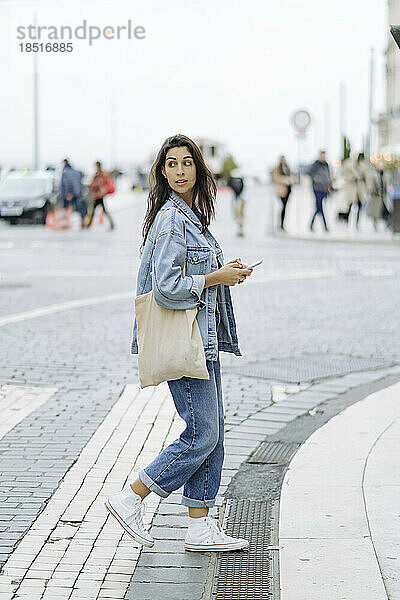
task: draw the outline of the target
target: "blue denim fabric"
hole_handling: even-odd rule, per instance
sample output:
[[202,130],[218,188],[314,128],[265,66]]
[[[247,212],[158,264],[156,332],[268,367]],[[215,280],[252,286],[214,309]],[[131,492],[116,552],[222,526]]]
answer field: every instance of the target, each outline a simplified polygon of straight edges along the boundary
[[[234,312],[229,286],[221,284],[204,288],[206,274],[216,270],[224,264],[222,249],[208,229],[203,232],[200,220],[188,204],[173,191],[156,216],[147,236],[137,276],[136,296],[141,295],[153,290],[155,301],[161,306],[174,309],[185,309],[198,308],[197,319],[204,347],[206,360],[216,361],[219,349],[241,356],[238,342]],[[138,354],[136,317],[134,321],[131,354]],[[216,316],[217,304],[221,320],[217,333]],[[185,277],[181,276],[185,266]]]
[[191,507],[213,507],[219,487],[224,456],[224,424],[223,403],[219,356],[216,361],[206,361],[210,377],[206,380],[184,377],[178,380],[167,381],[177,410],[187,425],[179,438],[170,445],[151,463],[139,474],[140,480],[152,491],[164,498],[184,485],[182,504]]
[[316,203],[316,209],[312,219],[312,225],[314,221],[317,214],[320,214],[323,221],[323,222],[325,229],[327,228],[327,224],[324,212],[323,201],[326,199],[327,195],[326,191],[321,191],[314,187],[313,189],[315,197]]

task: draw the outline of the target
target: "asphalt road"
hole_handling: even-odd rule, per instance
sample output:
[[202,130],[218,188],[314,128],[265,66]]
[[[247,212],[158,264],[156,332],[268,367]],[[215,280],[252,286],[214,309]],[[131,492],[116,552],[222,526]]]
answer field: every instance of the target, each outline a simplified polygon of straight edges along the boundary
[[[227,260],[239,255],[244,261],[264,260],[245,285],[234,287],[233,292],[243,357],[232,361],[260,360],[322,353],[382,358],[391,362],[398,360],[400,353],[398,297],[399,293],[399,246],[389,245],[298,241],[270,235],[270,198],[268,189],[254,188],[247,191],[245,238],[237,238],[231,217],[229,193],[220,193],[218,200],[218,218],[211,228],[221,243]],[[110,232],[107,225],[98,226],[89,231],[52,231],[39,226],[8,226],[0,223],[0,313],[2,336],[0,351],[4,361],[16,366],[34,362],[102,365],[106,366],[115,361],[128,360],[134,287],[139,258],[138,250],[145,199],[141,194],[124,193],[110,200],[109,204],[117,223],[116,231]],[[50,306],[56,312],[40,317],[20,314]],[[82,305],[73,309],[67,304],[72,301],[80,301]],[[17,315],[23,320],[6,324]]]

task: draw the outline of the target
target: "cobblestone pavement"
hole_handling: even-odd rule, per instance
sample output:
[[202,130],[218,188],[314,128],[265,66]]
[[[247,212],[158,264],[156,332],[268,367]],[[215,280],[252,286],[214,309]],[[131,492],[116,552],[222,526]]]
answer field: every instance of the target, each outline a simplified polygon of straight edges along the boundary
[[[101,503],[105,495],[121,486],[130,474],[137,471],[177,434],[181,425],[172,408],[171,400],[161,387],[153,394],[138,392],[136,358],[129,356],[133,301],[144,200],[143,195],[121,194],[110,202],[118,228],[112,232],[99,226],[91,231],[54,232],[34,226],[0,227],[0,406],[5,416],[0,429],[0,558],[5,567],[0,586],[0,598],[125,598],[147,598],[149,570],[142,570],[153,564],[151,600],[170,592],[180,577],[186,578],[178,593],[186,600],[192,600],[205,594],[208,557],[187,557],[182,551],[184,513],[177,493],[161,504],[152,526],[159,540],[152,551],[142,553],[133,584],[129,586],[140,552],[107,518]],[[400,360],[398,297],[400,264],[397,245],[313,243],[271,236],[271,196],[266,188],[247,190],[245,238],[237,238],[231,216],[229,193],[220,193],[217,223],[211,228],[223,247],[226,260],[239,256],[248,262],[264,257],[264,263],[244,285],[232,289],[243,357],[222,356],[229,450],[218,505],[222,506],[222,495],[241,462],[265,435],[328,397],[316,387],[319,379],[342,375],[353,370],[366,370],[376,378]],[[328,357],[328,365],[341,360],[342,371],[317,371],[316,357]],[[158,500],[153,498],[149,518],[155,514]],[[163,585],[154,587],[154,577],[161,577]],[[185,564],[191,573],[173,570]],[[276,377],[277,359],[281,370],[286,374]],[[361,377],[369,376],[362,373],[344,377]],[[167,523],[175,524],[165,532]]]

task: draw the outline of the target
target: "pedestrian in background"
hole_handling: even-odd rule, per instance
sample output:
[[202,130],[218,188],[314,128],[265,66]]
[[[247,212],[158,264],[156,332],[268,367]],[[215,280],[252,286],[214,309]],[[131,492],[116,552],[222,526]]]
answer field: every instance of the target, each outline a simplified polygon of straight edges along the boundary
[[[201,354],[204,350],[208,379],[185,376],[167,381],[177,411],[187,425],[179,438],[162,451],[160,455],[141,471],[137,479],[120,492],[108,498],[105,506],[132,538],[144,545],[153,547],[154,540],[144,525],[143,518],[145,506],[142,500],[152,492],[165,499],[183,485],[182,504],[188,507],[189,513],[185,549],[192,551],[229,551],[248,547],[248,540],[230,537],[223,531],[219,522],[208,516],[209,508],[213,506],[220,484],[224,453],[224,416],[219,354],[220,349],[240,356],[232,301],[229,288],[252,274],[237,258],[224,265],[222,250],[208,227],[215,214],[216,183],[197,145],[184,135],[178,134],[164,141],[151,170],[151,183],[143,229],[142,256],[137,279],[137,295],[143,297],[152,292],[156,304],[173,312],[195,309],[200,335]],[[173,354],[177,345],[187,343],[177,330],[175,338],[158,340],[167,353]],[[134,355],[139,353],[136,316],[131,350]]]
[[371,170],[370,185],[370,192],[367,210],[367,214],[372,220],[376,232],[379,220],[384,219],[388,226],[389,211],[388,188],[390,180],[389,173],[385,169],[383,161],[379,161],[376,166],[376,168]]
[[287,204],[292,190],[292,186],[295,182],[295,177],[286,160],[285,156],[282,154],[278,165],[272,170],[272,180],[276,194],[280,199],[282,203],[282,207],[280,219],[280,229],[285,232],[284,223],[286,212]]
[[310,230],[313,231],[314,222],[317,215],[320,215],[326,232],[328,229],[325,217],[323,203],[329,193],[332,189],[332,182],[329,165],[326,160],[326,153],[323,149],[320,153],[319,158],[313,163],[308,172],[312,180],[312,183],[316,206],[315,211],[310,224]]
[[243,230],[244,220],[244,206],[245,202],[242,194],[244,187],[244,180],[239,169],[237,168],[231,170],[228,180],[228,186],[232,188],[233,193],[233,197],[232,201],[233,211],[234,218],[238,226],[238,231],[237,235],[240,237],[244,236]]
[[83,174],[75,169],[73,169],[68,159],[64,159],[60,185],[59,197],[66,212],[67,220],[67,226],[70,226],[70,215],[74,206],[79,213],[81,218],[81,228],[84,228],[84,221],[86,213],[86,208],[81,198],[82,192],[82,178]]
[[113,230],[115,226],[111,215],[105,206],[104,199],[106,195],[114,193],[115,190],[114,185],[110,176],[107,172],[103,171],[101,161],[95,162],[96,168],[96,172],[90,184],[90,190],[93,202],[87,226],[90,227],[97,207],[101,207],[104,213],[108,218],[110,226],[110,230]]
[[356,167],[356,162],[350,157],[342,162],[342,175],[344,180],[343,195],[343,204],[338,213],[338,218],[348,224],[350,215],[353,205],[356,205],[358,196],[357,191],[358,173]]
[[355,168],[357,173],[357,201],[356,205],[357,209],[356,226],[358,230],[360,215],[364,205],[366,204],[369,178],[369,170],[367,164],[365,160],[365,154],[362,152],[358,154],[357,160],[355,164]]

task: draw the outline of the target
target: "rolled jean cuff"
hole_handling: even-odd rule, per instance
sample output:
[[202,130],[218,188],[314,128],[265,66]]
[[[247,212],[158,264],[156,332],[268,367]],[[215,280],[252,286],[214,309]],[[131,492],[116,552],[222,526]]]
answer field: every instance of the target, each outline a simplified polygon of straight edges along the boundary
[[149,477],[145,471],[146,470],[142,470],[139,474],[138,476],[141,482],[150,489],[150,490],[158,495],[163,498],[167,498],[170,494],[170,492],[167,492],[160,487]]
[[188,507],[197,508],[201,508],[205,507],[212,508],[215,504],[215,499],[206,500],[202,500],[194,499],[183,496],[182,497],[181,504]]

